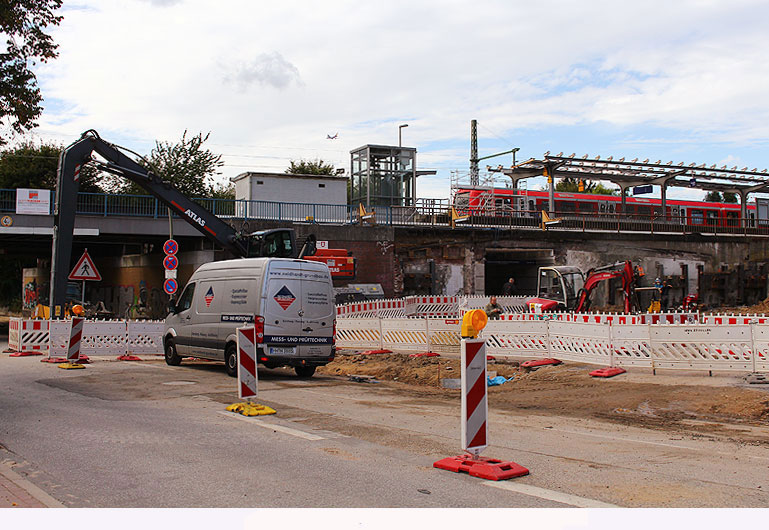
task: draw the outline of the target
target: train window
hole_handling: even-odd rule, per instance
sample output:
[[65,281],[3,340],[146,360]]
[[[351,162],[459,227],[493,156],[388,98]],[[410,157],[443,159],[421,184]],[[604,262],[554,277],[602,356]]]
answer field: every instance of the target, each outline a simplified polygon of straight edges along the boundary
[[636,209],[636,213],[643,216],[650,217],[652,214],[652,208],[649,206],[637,206]]
[[699,225],[704,224],[704,215],[703,210],[699,210],[695,209],[694,210],[690,210],[691,216],[691,220],[692,224]]
[[600,213],[605,213],[607,208],[607,205],[604,203],[600,203],[599,208]]
[[712,226],[718,224],[719,215],[719,211],[717,210],[706,210],[706,218],[707,224]]
[[576,211],[575,203],[570,201],[556,201],[556,211],[566,213],[572,213]]
[[613,204],[609,204],[608,207],[608,212],[613,214],[614,212],[615,214],[615,205]]
[[739,226],[739,212],[733,211],[728,211],[730,212],[726,212],[726,222],[727,226]]

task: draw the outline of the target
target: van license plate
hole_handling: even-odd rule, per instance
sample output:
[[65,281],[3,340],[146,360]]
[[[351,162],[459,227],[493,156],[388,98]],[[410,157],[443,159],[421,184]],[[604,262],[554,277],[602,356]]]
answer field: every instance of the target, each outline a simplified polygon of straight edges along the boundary
[[296,347],[269,347],[269,355],[296,355]]

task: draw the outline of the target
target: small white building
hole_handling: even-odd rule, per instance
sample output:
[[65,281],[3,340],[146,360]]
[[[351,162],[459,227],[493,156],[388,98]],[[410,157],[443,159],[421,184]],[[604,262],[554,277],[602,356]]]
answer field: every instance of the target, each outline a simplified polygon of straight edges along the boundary
[[245,172],[230,179],[235,184],[235,198],[239,200],[268,201],[287,203],[301,203],[347,205],[347,186],[348,178],[344,175],[312,175],[277,173],[253,172]]

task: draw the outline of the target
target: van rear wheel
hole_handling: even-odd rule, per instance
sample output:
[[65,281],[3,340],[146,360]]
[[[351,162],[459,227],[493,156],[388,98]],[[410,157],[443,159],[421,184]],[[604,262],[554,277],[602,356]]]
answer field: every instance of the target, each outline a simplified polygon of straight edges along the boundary
[[308,378],[312,377],[316,370],[316,366],[295,366],[295,372],[299,378]]
[[236,377],[238,368],[237,363],[237,352],[236,345],[232,343],[227,345],[225,352],[225,364],[227,376]]
[[168,338],[165,342],[164,355],[166,363],[170,366],[179,366],[181,363],[182,357],[178,355],[175,345],[172,338]]

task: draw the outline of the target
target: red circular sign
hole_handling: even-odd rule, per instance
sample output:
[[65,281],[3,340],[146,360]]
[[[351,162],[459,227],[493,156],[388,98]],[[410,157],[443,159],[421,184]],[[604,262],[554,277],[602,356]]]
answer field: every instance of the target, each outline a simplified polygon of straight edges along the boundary
[[178,249],[178,244],[175,240],[171,239],[170,239],[165,242],[163,247],[164,249],[165,254],[170,255],[174,255],[177,253]]
[[167,255],[163,261],[163,265],[166,270],[173,270],[177,269],[178,265],[178,258],[174,255]]
[[170,295],[175,293],[177,291],[178,285],[177,281],[174,279],[166,279],[164,283],[163,288],[166,293]]

